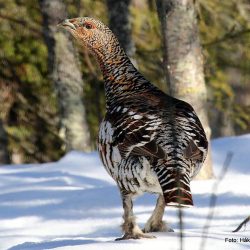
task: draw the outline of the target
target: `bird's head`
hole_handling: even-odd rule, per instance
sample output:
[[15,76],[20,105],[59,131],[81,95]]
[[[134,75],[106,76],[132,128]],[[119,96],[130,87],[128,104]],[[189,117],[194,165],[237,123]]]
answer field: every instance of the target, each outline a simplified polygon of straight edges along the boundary
[[93,18],[87,17],[77,17],[79,18],[67,19],[65,20],[61,23],[58,25],[69,31],[78,42],[82,45],[86,47],[90,50],[96,54],[101,53],[104,51],[108,51],[112,49],[112,43],[113,43],[117,41],[115,37],[109,28],[100,21]]

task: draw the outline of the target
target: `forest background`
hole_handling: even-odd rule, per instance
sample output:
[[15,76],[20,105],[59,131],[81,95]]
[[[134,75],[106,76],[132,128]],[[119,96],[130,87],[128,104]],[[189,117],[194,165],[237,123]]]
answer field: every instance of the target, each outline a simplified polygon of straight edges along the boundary
[[[55,7],[49,17],[48,2],[58,2],[63,9],[63,15],[71,18],[81,16],[91,16],[100,19],[114,30],[120,28],[111,23],[115,12],[111,10],[117,1],[106,0],[67,0],[63,1],[55,0],[50,1],[42,0],[0,0],[0,164],[47,162],[57,160],[68,151],[75,150],[89,151],[96,149],[96,139],[98,131],[98,126],[105,112],[105,101],[102,75],[95,60],[88,51],[77,46],[70,45],[72,39],[54,25],[50,26],[51,16],[55,18],[55,22],[60,11]],[[228,1],[210,0],[197,0],[195,3],[201,44],[203,48],[205,80],[207,91],[207,111],[212,134],[212,138],[250,133],[250,3],[246,0],[232,0]],[[131,35],[127,43],[131,46],[129,55],[143,74],[165,92],[169,91],[164,70],[163,62],[164,56],[162,42],[162,31],[154,0],[127,0],[128,12],[129,28]],[[72,99],[66,90],[59,89],[63,86],[54,80],[59,77],[60,70],[55,71],[55,65],[59,60],[62,72],[69,70],[75,73],[78,67],[80,74],[65,86],[73,86],[71,94],[78,93],[79,100]],[[66,47],[62,46],[61,51],[71,51],[76,61],[61,52],[65,57],[60,59],[57,54],[59,47],[55,45],[56,41],[65,38]],[[69,131],[71,126],[81,140],[81,129],[85,138],[85,144],[70,143]],[[75,117],[65,116],[65,110],[72,115],[71,106],[81,114]],[[73,125],[78,123],[84,124],[83,128]]]

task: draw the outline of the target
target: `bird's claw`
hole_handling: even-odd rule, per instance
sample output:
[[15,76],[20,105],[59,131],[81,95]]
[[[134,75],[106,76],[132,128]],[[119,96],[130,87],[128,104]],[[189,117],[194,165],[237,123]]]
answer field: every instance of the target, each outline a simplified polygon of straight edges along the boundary
[[155,236],[143,233],[131,234],[127,234],[125,233],[121,238],[117,238],[116,241],[124,240],[135,239],[140,239],[144,238],[151,239],[157,238]]
[[164,221],[162,221],[156,224],[152,223],[148,223],[146,224],[144,229],[142,230],[144,233],[155,232],[174,232],[174,230],[168,226],[167,225]]

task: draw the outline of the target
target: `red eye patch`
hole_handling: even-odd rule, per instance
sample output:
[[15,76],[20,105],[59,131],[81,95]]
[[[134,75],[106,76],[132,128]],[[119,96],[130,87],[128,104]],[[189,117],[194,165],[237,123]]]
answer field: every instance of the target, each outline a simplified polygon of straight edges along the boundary
[[86,29],[92,29],[96,27],[91,23],[86,22],[85,21],[84,26]]

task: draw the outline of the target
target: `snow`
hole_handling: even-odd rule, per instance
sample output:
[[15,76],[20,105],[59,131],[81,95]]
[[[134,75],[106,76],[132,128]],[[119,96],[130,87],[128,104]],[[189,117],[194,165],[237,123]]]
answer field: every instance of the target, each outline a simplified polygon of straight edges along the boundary
[[[152,233],[158,238],[152,239],[114,241],[114,239],[121,236],[122,208],[119,194],[115,184],[103,167],[96,152],[87,154],[76,152],[71,152],[57,162],[44,164],[13,165],[0,167],[0,250],[42,250],[46,249],[71,250],[111,250],[116,249],[121,250],[142,249],[173,250],[180,249],[179,238],[179,228],[178,209],[167,207],[164,218],[175,231],[171,233]],[[231,233],[250,213],[250,195],[249,191],[250,173],[250,135],[217,139],[212,142],[215,175],[219,176],[228,151],[233,151],[233,158],[225,177],[218,184],[218,179],[203,181],[193,181],[191,185],[195,203],[194,207],[183,210],[184,230],[183,235],[184,245],[183,249],[200,250],[204,225],[207,223],[211,195],[215,184],[219,186],[216,195],[216,206],[208,229],[205,233],[206,239],[204,250],[215,249],[239,250],[250,249],[250,242],[239,242],[245,238],[250,239],[250,230],[249,226],[237,233]],[[147,194],[136,199],[134,208],[138,223],[142,227],[151,214],[155,204],[156,195]],[[230,238],[237,242],[228,242]]]

